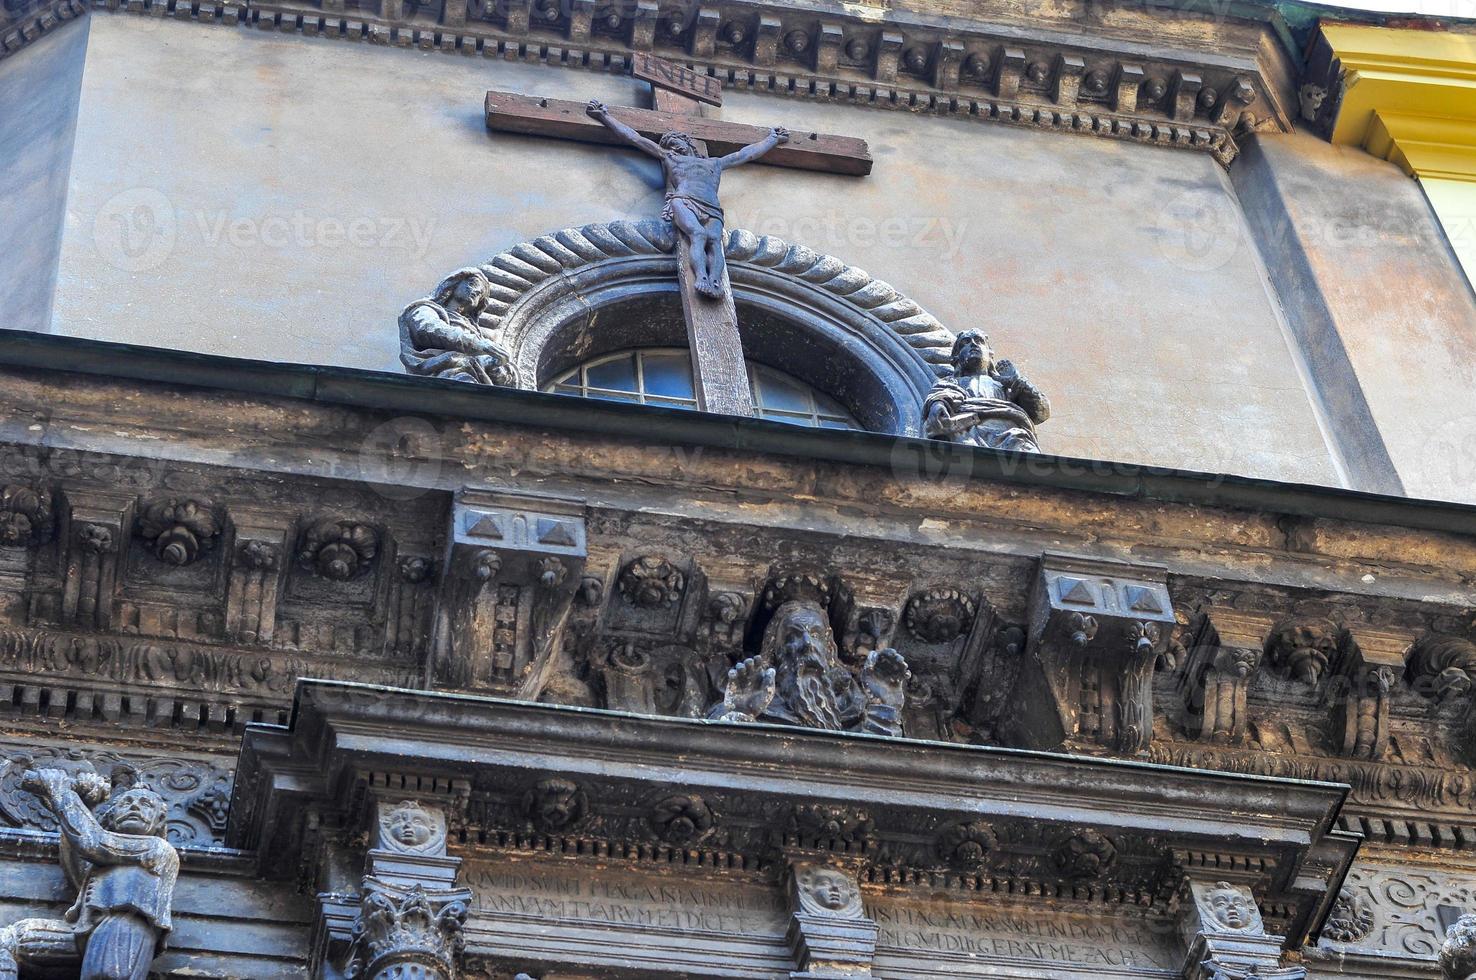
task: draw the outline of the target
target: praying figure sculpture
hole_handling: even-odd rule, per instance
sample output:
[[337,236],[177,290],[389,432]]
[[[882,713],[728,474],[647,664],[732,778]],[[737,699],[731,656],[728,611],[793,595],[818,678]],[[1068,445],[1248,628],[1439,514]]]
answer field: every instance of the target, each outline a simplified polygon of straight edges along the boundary
[[[179,866],[178,852],[165,840],[167,806],[158,794],[141,785],[133,785],[104,802],[97,817],[90,807],[106,799],[110,783],[95,773],[74,774],[58,769],[27,770],[22,777],[21,787],[37,796],[54,813],[60,829],[62,867],[79,895],[64,920],[30,919],[11,924],[0,937],[0,978],[14,978],[19,965],[55,965],[80,960],[80,980],[144,980],[171,927],[170,908]],[[60,941],[64,932],[70,932],[71,950]]]
[[402,362],[411,373],[487,385],[516,387],[519,379],[510,352],[495,341],[478,321],[491,299],[491,283],[480,269],[466,268],[454,272],[440,283],[431,297],[412,302],[400,315],[399,324]]
[[709,158],[691,135],[679,131],[667,132],[657,144],[613,117],[602,102],[594,100],[587,105],[587,112],[626,142],[661,161],[666,185],[665,202],[662,217],[673,224],[687,250],[697,293],[714,300],[723,298],[726,274],[724,254],[724,214],[718,194],[722,171],[756,160],[790,138],[788,130],[775,127],[765,139],[718,158]]
[[957,336],[952,349],[953,374],[935,382],[926,399],[923,414],[924,434],[931,438],[996,449],[1039,452],[1035,427],[1050,417],[1050,406],[1046,396],[1023,376],[1009,360],[996,360],[985,335],[977,330],[965,330]]
[[836,731],[843,730],[902,736],[902,712],[910,671],[904,658],[894,649],[872,650],[858,673],[840,662],[828,617],[818,603],[796,600],[780,604],[765,631],[759,656],[740,661],[728,674],[724,699],[711,710],[710,716],[725,721],[763,721]]

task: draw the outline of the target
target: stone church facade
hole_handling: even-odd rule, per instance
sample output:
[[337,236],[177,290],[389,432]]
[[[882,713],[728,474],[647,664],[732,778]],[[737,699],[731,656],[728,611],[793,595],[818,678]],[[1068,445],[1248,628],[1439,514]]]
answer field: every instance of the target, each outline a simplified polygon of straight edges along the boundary
[[1412,25],[1254,2],[1227,12],[1188,4],[853,4],[335,0],[66,2],[7,6],[0,21],[0,184],[11,202],[0,363],[0,977],[436,980],[929,977],[1448,980],[1476,978],[1476,413],[1476,303],[1465,275],[1460,183],[1476,106],[1445,101],[1476,66],[1476,31],[1464,23],[1418,23],[1442,47],[1404,47]]

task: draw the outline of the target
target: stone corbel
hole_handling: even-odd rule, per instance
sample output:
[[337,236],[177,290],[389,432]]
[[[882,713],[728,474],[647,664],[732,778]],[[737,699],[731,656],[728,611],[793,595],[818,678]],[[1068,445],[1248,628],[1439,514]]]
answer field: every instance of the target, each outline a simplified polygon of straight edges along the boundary
[[1334,672],[1334,682],[1328,685],[1325,696],[1342,737],[1338,749],[1342,755],[1354,758],[1376,760],[1382,759],[1389,745],[1389,709],[1392,692],[1403,672],[1405,655],[1414,638],[1404,632],[1370,626],[1359,626],[1346,636]]
[[67,534],[64,542],[62,591],[60,607],[61,623],[87,628],[106,629],[112,625],[120,564],[132,527],[132,498],[105,494],[70,492],[66,494]]
[[1184,700],[1186,729],[1201,741],[1234,744],[1244,741],[1249,729],[1247,694],[1251,681],[1263,658],[1263,646],[1271,621],[1267,615],[1215,608],[1202,611],[1191,621],[1187,655],[1180,669],[1180,688]]
[[1157,660],[1167,646],[1175,622],[1163,568],[1045,554],[1032,592],[1028,642],[1009,711],[1000,728],[1008,742],[1036,749],[1053,749],[1069,738],[1089,739],[1129,754],[1143,751],[1150,743],[1153,723],[1152,674]]
[[228,641],[245,644],[267,644],[272,640],[276,623],[276,607],[284,569],[290,521],[279,515],[263,512],[231,510],[230,517],[234,530],[234,540],[230,558],[226,602],[225,637]]
[[788,868],[786,882],[791,908],[788,939],[798,970],[790,974],[791,980],[820,980],[870,977],[878,932],[877,923],[865,914],[859,884],[859,866],[854,862],[822,862],[792,855]]
[[1307,972],[1301,968],[1282,969],[1279,965],[1283,938],[1267,932],[1254,896],[1247,886],[1228,882],[1187,879],[1178,896],[1178,916],[1180,931],[1187,950],[1181,973],[1183,980],[1304,980]]
[[436,681],[456,687],[503,692],[534,700],[548,673],[575,595],[581,586],[586,556],[586,533],[582,503],[463,490],[453,505],[451,531],[443,564],[441,596],[436,614],[431,677]]

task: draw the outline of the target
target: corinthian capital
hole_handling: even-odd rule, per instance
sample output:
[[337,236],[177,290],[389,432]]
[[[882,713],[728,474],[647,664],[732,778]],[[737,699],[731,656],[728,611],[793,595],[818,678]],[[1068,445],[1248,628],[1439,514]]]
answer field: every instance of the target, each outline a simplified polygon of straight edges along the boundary
[[464,941],[462,931],[468,912],[471,893],[465,889],[423,889],[419,884],[404,889],[372,877],[365,877],[359,917],[355,923],[345,976],[353,980],[456,980]]

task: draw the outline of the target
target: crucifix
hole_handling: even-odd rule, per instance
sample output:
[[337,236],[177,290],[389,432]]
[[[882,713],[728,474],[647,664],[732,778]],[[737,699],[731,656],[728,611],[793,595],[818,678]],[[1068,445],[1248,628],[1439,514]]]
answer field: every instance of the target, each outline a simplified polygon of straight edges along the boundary
[[632,61],[632,75],[651,84],[653,109],[610,108],[595,100],[587,104],[499,92],[486,93],[486,124],[489,130],[631,146],[661,161],[666,185],[666,205],[661,215],[676,229],[678,277],[699,409],[711,412],[751,416],[755,413],[739,334],[736,310],[724,259],[725,236],[724,215],[717,195],[722,171],[749,162],[856,176],[870,173],[871,159],[864,139],[809,133],[794,139],[784,128],[765,129],[703,117],[703,104],[722,105],[720,80],[639,52]]

